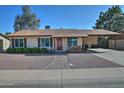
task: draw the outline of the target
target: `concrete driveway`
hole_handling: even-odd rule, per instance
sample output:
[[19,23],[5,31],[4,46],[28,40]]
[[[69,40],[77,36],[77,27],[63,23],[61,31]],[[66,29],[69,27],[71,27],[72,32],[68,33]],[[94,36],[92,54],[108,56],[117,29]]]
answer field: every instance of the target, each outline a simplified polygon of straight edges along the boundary
[[119,63],[112,61],[114,60],[109,60],[98,56],[99,53],[77,53],[75,54],[53,54],[55,55],[51,54],[0,54],[0,69],[8,69],[19,70],[23,69],[21,70],[38,69],[73,69],[90,68],[101,68],[116,67],[120,67],[124,66],[119,64]]
[[95,48],[97,49],[88,49],[90,50],[95,53],[91,53],[94,55],[101,58],[108,60],[113,62],[124,66],[124,51],[115,50],[109,49]]

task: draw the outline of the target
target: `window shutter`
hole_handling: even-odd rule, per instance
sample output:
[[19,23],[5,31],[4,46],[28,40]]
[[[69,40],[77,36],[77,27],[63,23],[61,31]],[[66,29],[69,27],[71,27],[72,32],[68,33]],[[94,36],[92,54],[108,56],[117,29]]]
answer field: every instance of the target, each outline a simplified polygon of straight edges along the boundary
[[70,38],[67,38],[67,44],[69,48],[70,45]]
[[40,38],[38,38],[38,46],[40,49]]
[[28,39],[24,38],[24,47],[27,48],[27,40]]
[[14,48],[14,38],[12,38],[12,48]]
[[53,47],[53,40],[54,39],[50,38],[50,47]]

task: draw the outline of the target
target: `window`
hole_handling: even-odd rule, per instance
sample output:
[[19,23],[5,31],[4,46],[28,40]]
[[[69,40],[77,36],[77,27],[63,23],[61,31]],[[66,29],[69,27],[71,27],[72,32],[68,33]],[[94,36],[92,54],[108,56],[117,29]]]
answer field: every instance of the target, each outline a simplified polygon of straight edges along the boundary
[[41,39],[41,47],[49,47],[50,45],[50,38],[46,37],[42,38]]
[[15,47],[18,48],[23,48],[24,46],[24,39],[15,39]]
[[77,37],[71,37],[69,38],[68,39],[68,46],[77,46]]

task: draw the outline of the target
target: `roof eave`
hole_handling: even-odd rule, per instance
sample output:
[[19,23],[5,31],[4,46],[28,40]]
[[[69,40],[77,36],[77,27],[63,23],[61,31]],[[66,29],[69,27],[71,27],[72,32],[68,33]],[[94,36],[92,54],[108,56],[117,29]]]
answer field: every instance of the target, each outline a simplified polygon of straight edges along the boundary
[[118,34],[87,34],[90,36],[109,36],[120,35],[120,33],[116,33]]

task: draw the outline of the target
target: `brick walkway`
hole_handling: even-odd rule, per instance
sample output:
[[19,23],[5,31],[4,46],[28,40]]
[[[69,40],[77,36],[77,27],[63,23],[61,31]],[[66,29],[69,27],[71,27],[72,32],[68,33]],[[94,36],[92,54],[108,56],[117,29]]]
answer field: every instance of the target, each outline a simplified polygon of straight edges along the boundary
[[52,62],[45,67],[43,68],[48,69],[69,69],[70,68],[68,64],[68,60],[66,56],[64,55],[57,55],[55,56],[54,57],[54,58]]

